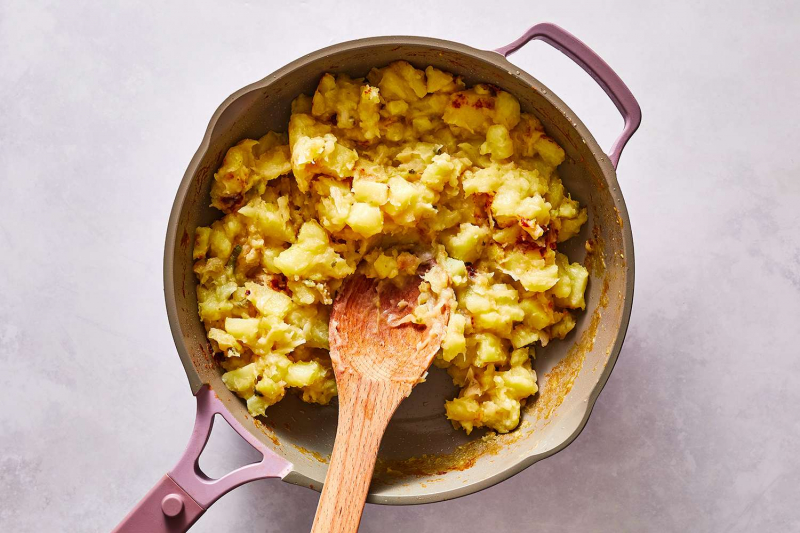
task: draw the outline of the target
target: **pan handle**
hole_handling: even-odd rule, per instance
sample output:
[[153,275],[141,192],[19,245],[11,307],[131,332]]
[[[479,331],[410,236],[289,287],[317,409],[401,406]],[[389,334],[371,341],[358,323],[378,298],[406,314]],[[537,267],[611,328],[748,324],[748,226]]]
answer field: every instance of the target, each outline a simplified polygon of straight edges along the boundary
[[562,52],[575,62],[597,82],[614,103],[624,118],[624,127],[622,132],[613,144],[609,158],[615,169],[623,149],[628,141],[639,127],[641,120],[641,109],[636,99],[625,84],[606,62],[585,44],[573,35],[557,25],[550,23],[542,23],[529,28],[524,35],[512,43],[494,50],[506,58],[532,40],[542,40]]
[[[175,533],[187,531],[212,503],[231,490],[243,484],[258,479],[284,477],[292,468],[292,464],[279,456],[256,439],[232,416],[208,385],[203,385],[196,395],[197,407],[194,429],[182,457],[178,462],[131,511],[113,531],[117,533],[140,533],[144,531],[155,533]],[[244,466],[218,479],[211,479],[202,472],[199,465],[199,458],[210,436],[215,414],[220,414],[238,434],[264,456],[260,462]]]

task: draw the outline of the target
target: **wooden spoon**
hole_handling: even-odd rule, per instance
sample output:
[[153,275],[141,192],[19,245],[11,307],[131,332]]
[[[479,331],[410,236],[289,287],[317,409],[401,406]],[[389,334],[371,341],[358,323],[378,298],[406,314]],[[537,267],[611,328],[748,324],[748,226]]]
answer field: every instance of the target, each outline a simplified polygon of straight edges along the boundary
[[414,277],[401,288],[389,282],[378,282],[357,274],[345,281],[333,305],[329,328],[330,353],[338,387],[339,409],[336,440],[311,533],[353,533],[358,529],[382,437],[390,419],[402,400],[407,397],[430,365],[441,344],[450,311],[449,305],[441,305],[425,324],[397,323],[415,308],[420,291],[420,277]]

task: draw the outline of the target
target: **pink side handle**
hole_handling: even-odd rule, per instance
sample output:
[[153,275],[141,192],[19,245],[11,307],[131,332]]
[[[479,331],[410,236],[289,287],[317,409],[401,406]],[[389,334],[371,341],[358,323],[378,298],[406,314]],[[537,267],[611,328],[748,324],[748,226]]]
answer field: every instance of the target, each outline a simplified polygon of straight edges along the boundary
[[[117,533],[177,533],[187,531],[204,512],[217,500],[232,489],[254,480],[269,478],[283,478],[292,470],[292,464],[276,454],[247,431],[229,412],[208,385],[204,385],[196,394],[197,408],[194,428],[184,453],[178,462],[131,511],[113,531]],[[260,462],[241,467],[218,479],[209,478],[199,467],[199,458],[210,436],[215,414],[220,414],[239,435],[264,456]]]
[[616,169],[621,154],[626,144],[638,128],[641,122],[641,109],[636,99],[625,84],[606,62],[585,44],[573,35],[557,25],[549,23],[542,23],[532,27],[521,37],[515,41],[494,51],[505,57],[510,55],[532,40],[541,40],[549,44],[563,53],[573,60],[599,84],[614,103],[624,118],[624,129],[613,145],[608,158]]

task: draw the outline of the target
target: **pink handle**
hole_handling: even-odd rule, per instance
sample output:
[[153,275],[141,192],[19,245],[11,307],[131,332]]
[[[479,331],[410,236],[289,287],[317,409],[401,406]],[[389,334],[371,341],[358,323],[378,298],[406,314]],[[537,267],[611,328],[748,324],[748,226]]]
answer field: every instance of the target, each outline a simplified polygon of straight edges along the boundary
[[[197,410],[194,428],[184,453],[178,462],[134,508],[113,531],[117,533],[175,533],[187,531],[194,523],[217,499],[238,486],[257,479],[283,477],[291,471],[293,465],[265,446],[244,428],[228,411],[208,385],[204,385],[197,393]],[[264,456],[260,462],[244,466],[216,480],[205,475],[199,467],[199,458],[210,436],[215,414],[221,414],[237,433]]]
[[613,145],[608,158],[616,169],[621,154],[626,144],[640,125],[641,119],[641,109],[635,98],[626,85],[604,60],[600,57],[585,44],[573,35],[557,25],[549,23],[542,23],[532,27],[521,37],[510,44],[494,50],[506,58],[532,40],[536,39],[544,41],[562,52],[578,64],[599,84],[614,103],[624,118],[624,129]]

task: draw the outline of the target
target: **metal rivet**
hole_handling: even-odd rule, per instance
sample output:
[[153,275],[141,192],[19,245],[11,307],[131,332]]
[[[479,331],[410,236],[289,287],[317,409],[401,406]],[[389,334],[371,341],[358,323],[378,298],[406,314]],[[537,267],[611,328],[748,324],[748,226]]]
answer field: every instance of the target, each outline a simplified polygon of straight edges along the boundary
[[162,510],[165,515],[169,517],[176,517],[183,511],[184,505],[183,498],[179,494],[171,493],[164,497],[161,503]]

